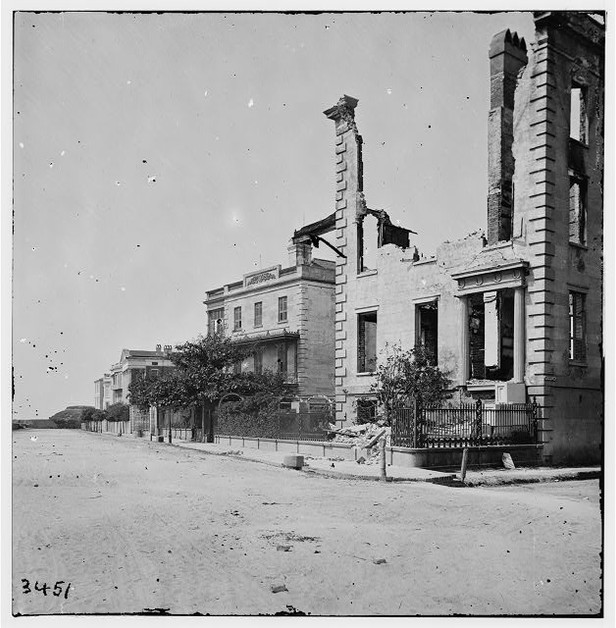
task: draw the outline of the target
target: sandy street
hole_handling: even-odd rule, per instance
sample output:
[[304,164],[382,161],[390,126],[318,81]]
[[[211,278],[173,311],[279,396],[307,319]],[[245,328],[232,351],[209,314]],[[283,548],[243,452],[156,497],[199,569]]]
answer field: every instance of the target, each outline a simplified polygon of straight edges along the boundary
[[147,608],[169,608],[171,614],[272,614],[293,609],[314,615],[552,614],[593,614],[601,611],[600,581],[601,524],[598,480],[498,488],[455,488],[422,483],[386,483],[327,478],[135,439],[64,430],[24,430],[13,433],[13,613],[138,613]]

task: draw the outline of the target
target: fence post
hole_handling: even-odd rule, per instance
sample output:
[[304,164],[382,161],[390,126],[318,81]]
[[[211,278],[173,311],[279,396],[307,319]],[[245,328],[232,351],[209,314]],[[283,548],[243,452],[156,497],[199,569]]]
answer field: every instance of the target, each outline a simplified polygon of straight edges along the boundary
[[475,406],[476,418],[476,426],[477,438],[481,443],[482,435],[482,419],[483,421],[482,415],[483,407],[481,399],[477,399]]
[[383,481],[387,481],[386,464],[386,440],[383,435],[380,442],[380,479]]
[[539,442],[538,441],[538,405],[535,397],[533,397],[533,401],[531,405],[531,416],[532,420],[533,432],[535,443]]
[[464,484],[467,467],[468,461],[468,448],[464,446],[462,457],[461,470],[460,474],[461,478],[461,480]]
[[418,401],[416,397],[413,397],[413,404],[412,427],[412,437],[413,439],[412,444],[413,448],[417,448],[418,434],[417,435],[418,429],[419,419],[418,414],[420,410]]

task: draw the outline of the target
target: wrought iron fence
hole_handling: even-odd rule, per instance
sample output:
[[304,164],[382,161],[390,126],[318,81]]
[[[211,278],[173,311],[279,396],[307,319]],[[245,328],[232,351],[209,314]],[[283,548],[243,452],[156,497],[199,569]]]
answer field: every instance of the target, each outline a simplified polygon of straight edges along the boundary
[[533,443],[537,441],[537,425],[540,409],[535,400],[531,403],[505,404],[484,403],[478,399],[475,403],[462,403],[451,407],[431,406],[422,407],[418,404],[410,408],[401,408],[394,415],[392,422],[392,445],[397,446],[415,448],[438,447],[462,447],[478,445],[493,445]]
[[287,440],[322,441],[326,439],[326,432],[330,418],[330,414],[325,411],[310,411],[302,412],[279,410],[277,414],[278,423],[275,438]]

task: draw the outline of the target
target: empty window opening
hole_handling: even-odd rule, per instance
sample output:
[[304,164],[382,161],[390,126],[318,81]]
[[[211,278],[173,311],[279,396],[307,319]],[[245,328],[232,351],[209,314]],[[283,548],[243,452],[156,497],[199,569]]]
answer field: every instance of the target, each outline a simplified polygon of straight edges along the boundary
[[577,292],[569,292],[569,313],[570,339],[569,356],[571,360],[586,362],[586,332],[585,309],[585,294]]
[[569,241],[576,244],[586,245],[586,215],[585,182],[582,178],[570,177],[569,192]]
[[288,318],[288,301],[286,296],[282,296],[284,297],[279,297],[278,302],[278,322],[287,322]]
[[471,378],[476,379],[507,381],[513,378],[513,347],[514,303],[513,290],[506,289],[496,292],[490,292],[473,295],[469,298],[470,309],[469,316],[469,335],[471,370]]
[[254,305],[254,327],[258,327],[262,326],[262,302],[256,302]]
[[377,218],[369,214],[357,223],[357,238],[358,260],[358,271],[359,273],[374,269],[376,269],[376,262],[379,234]]
[[438,358],[437,348],[438,342],[438,304],[436,300],[432,302],[423,304],[416,305],[416,345],[424,349],[431,364],[436,365]]
[[239,307],[235,307],[234,310],[234,328],[233,326],[234,331],[237,331],[242,329],[242,315],[241,306]]
[[357,422],[360,424],[377,421],[377,403],[375,399],[371,398],[365,398],[359,397],[356,402],[357,410]]
[[586,98],[587,93],[586,88],[578,84],[574,83],[571,88],[570,113],[570,137],[582,143],[586,144],[588,140],[588,124]]
[[372,372],[376,369],[377,335],[377,312],[362,313],[358,315],[358,365],[357,369],[359,373]]

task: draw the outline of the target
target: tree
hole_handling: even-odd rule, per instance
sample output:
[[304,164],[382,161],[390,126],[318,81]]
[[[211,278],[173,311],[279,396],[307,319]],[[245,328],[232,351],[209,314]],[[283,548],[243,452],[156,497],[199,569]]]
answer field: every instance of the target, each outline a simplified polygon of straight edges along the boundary
[[107,420],[114,422],[121,422],[129,420],[129,405],[119,402],[109,406],[105,411]]
[[450,381],[437,366],[432,364],[430,356],[423,347],[417,346],[409,350],[404,350],[398,345],[394,345],[383,361],[377,366],[375,374],[376,381],[372,386],[372,391],[383,411],[387,422],[391,423],[393,413],[399,408],[410,405],[415,400],[419,405],[424,406],[440,402],[448,396],[447,391]]
[[232,392],[242,395],[252,395],[259,392],[266,392],[273,396],[280,395],[284,389],[284,381],[282,376],[268,372],[259,374],[250,372],[238,373],[232,372],[232,367],[252,353],[251,347],[239,345],[221,334],[213,334],[177,345],[170,357],[176,368],[159,377],[143,377],[132,382],[129,387],[131,402],[146,411],[151,406],[166,408],[176,408],[199,406],[210,412],[223,395]]

